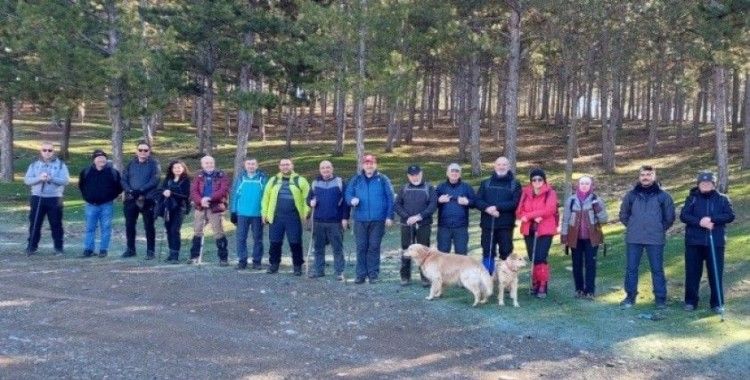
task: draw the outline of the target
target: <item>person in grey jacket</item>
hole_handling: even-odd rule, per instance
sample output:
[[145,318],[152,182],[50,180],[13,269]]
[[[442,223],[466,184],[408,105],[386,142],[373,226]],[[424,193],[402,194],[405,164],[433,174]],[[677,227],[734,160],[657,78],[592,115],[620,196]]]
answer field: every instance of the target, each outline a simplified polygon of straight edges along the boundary
[[666,239],[665,233],[672,225],[676,219],[674,203],[672,197],[662,189],[656,179],[656,172],[652,166],[642,166],[639,173],[639,183],[624,197],[620,208],[619,219],[626,227],[625,241],[626,245],[626,268],[624,286],[626,293],[626,297],[620,304],[622,308],[629,308],[634,305],[637,292],[639,262],[644,249],[647,253],[652,274],[652,280],[656,306],[659,309],[665,308],[667,292],[663,263],[663,256]]
[[42,142],[40,148],[40,157],[29,165],[24,178],[24,183],[31,188],[29,224],[29,236],[26,249],[26,255],[32,255],[36,253],[40,239],[41,227],[46,216],[49,222],[54,246],[55,255],[63,255],[63,202],[62,198],[65,185],[69,183],[69,172],[65,163],[55,155],[53,145],[49,142]]
[[127,250],[122,254],[123,258],[136,256],[135,244],[137,219],[139,215],[143,216],[147,245],[146,259],[153,259],[155,251],[155,217],[154,212],[155,200],[158,195],[158,188],[160,177],[160,165],[151,155],[151,146],[145,141],[140,141],[137,146],[136,157],[126,165],[121,176],[121,183],[125,196],[123,209],[125,218]]

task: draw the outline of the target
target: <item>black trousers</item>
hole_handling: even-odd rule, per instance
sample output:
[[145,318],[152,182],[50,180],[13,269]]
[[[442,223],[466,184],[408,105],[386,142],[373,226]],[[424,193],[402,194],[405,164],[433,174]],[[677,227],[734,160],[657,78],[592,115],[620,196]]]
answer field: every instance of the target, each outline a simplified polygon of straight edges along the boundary
[[[401,243],[402,249],[407,249],[411,244],[416,243],[424,245],[429,247],[431,234],[431,225],[427,224],[419,224],[419,226],[415,225],[410,226],[402,225],[401,228]],[[410,279],[411,273],[412,259],[402,256],[401,260],[400,277],[403,279]],[[422,274],[420,269],[420,276],[424,278]]]
[[29,237],[27,243],[27,249],[31,251],[37,251],[41,235],[41,228],[46,216],[50,226],[55,251],[63,251],[63,234],[64,234],[62,221],[63,217],[63,202],[62,197],[48,197],[44,198],[37,196],[30,196],[30,202],[31,210],[29,216]]
[[710,246],[689,245],[685,245],[685,303],[690,305],[697,306],[699,299],[699,291],[703,268],[703,263],[705,262],[708,275],[708,281],[710,288],[710,306],[713,307],[719,306],[719,301],[721,298],[721,305],[724,305],[723,288],[724,246],[715,246],[716,262],[716,270],[718,275],[718,279],[714,278],[713,260]]
[[124,213],[126,229],[126,241],[128,250],[135,252],[136,225],[139,215],[142,215],[144,224],[147,244],[147,251],[155,252],[155,230],[154,201],[146,199],[143,204],[143,207],[138,207],[136,200],[126,200],[124,203]]
[[169,219],[165,220],[164,224],[166,231],[168,246],[170,251],[179,251],[181,247],[181,235],[180,231],[183,223],[184,213],[182,209],[178,208],[173,210],[168,211],[168,215]]
[[481,243],[483,255],[483,258],[496,257],[497,253],[495,252],[499,251],[499,256],[501,260],[505,260],[513,251],[513,228],[496,228],[493,234],[493,230],[489,228],[482,228],[481,233]]

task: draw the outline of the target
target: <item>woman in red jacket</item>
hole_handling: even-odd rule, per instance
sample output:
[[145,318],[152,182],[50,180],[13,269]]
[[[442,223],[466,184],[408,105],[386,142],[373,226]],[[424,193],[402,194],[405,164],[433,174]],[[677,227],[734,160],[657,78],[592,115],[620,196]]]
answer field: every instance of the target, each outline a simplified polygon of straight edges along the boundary
[[547,259],[553,237],[557,234],[558,216],[557,206],[558,200],[556,192],[547,184],[545,172],[537,167],[530,172],[530,185],[524,187],[519,205],[516,211],[516,217],[521,220],[520,230],[524,238],[529,259],[533,261],[532,274],[532,293],[539,298],[545,298],[549,279],[549,270]]

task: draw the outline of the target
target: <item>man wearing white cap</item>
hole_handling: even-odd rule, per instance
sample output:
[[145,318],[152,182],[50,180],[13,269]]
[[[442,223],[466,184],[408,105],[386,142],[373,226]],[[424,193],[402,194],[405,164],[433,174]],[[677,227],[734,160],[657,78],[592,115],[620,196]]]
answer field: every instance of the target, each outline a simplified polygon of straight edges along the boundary
[[451,252],[451,245],[455,248],[455,253],[464,255],[468,254],[468,241],[469,209],[474,206],[476,196],[472,187],[461,180],[461,165],[452,162],[448,167],[446,173],[447,179],[437,187],[436,191],[438,199],[438,216],[437,247],[440,252]]

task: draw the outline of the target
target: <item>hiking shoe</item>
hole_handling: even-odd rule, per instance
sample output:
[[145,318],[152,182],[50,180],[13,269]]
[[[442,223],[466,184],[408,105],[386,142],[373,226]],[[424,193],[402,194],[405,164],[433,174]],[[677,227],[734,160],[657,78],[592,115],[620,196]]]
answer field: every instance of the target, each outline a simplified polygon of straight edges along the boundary
[[407,286],[411,284],[411,280],[410,279],[402,278],[400,281],[400,285],[403,286]]
[[267,270],[266,273],[269,274],[276,274],[278,271],[280,266],[271,264]]
[[722,306],[716,306],[711,309],[717,314],[723,314],[724,312],[724,307]]
[[309,276],[307,277],[311,279],[324,277],[324,273],[312,273],[308,275]]
[[547,297],[547,293],[545,292],[538,292],[536,295],[537,298],[542,299],[546,298]]
[[34,249],[27,248],[25,249],[25,253],[27,256],[31,256],[36,254],[38,250]]
[[655,308],[658,310],[663,310],[667,308],[666,302],[664,301],[659,301],[655,302]]
[[374,278],[369,278],[368,282],[371,284],[376,284],[380,282],[380,280],[376,277],[372,277]]
[[595,297],[594,293],[584,293],[583,298],[586,300],[594,300],[595,298]]
[[132,250],[127,250],[120,256],[123,258],[127,258],[134,257],[136,256],[136,252]]
[[261,263],[252,263],[252,269],[255,270],[262,270],[262,266]]
[[245,261],[239,261],[236,266],[235,269],[238,270],[243,270],[247,269],[247,262]]
[[93,251],[89,250],[84,250],[81,256],[78,257],[83,258],[89,258],[93,255]]
[[296,276],[301,276],[302,274],[302,267],[301,265],[299,266],[294,266],[293,269],[293,275]]
[[336,280],[340,282],[346,281],[345,280],[345,276],[342,274],[337,274],[336,276]]
[[145,259],[147,260],[151,260],[155,258],[155,254],[154,251],[147,251]]
[[619,303],[621,309],[628,309],[633,307],[634,303],[631,299],[627,298],[624,299],[624,300]]
[[365,282],[365,278],[363,277],[359,277],[354,280],[355,285],[356,284],[364,284]]
[[60,249],[55,249],[54,252],[53,256],[62,256],[64,255],[64,251]]
[[173,258],[169,258],[171,259],[167,259],[166,262],[168,264],[179,264],[179,259]]
[[229,265],[228,260],[220,260],[219,262],[219,266],[224,267],[230,266]]
[[575,293],[574,298],[580,299],[585,297],[585,295],[583,291],[579,290],[578,289]]
[[697,308],[694,305],[690,304],[686,304],[683,306],[683,310],[689,312],[693,311]]
[[100,250],[99,255],[98,253],[98,257],[102,258],[107,257],[108,253],[107,250]]

